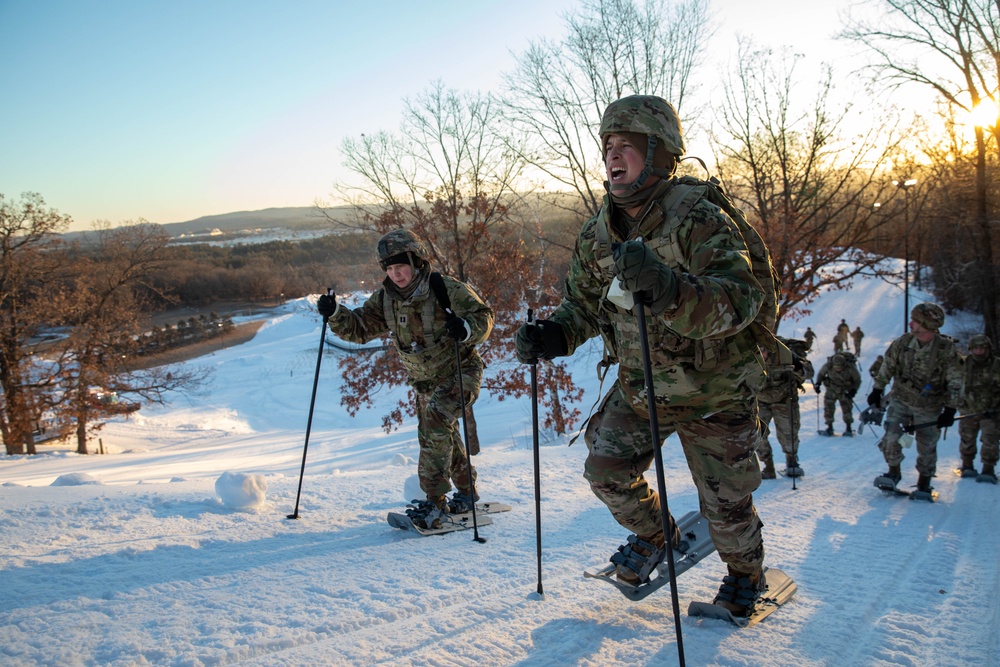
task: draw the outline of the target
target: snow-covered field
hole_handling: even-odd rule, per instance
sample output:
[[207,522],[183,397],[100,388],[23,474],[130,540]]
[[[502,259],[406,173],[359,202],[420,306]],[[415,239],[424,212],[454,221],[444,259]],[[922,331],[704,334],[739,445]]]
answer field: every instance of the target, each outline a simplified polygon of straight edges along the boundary
[[[417,453],[415,421],[385,435],[378,408],[350,420],[340,405],[338,354],[324,354],[298,521],[285,519],[294,507],[319,340],[319,317],[306,299],[278,308],[252,342],[189,362],[214,368],[214,384],[207,398],[181,398],[108,425],[100,435],[108,454],[85,457],[46,445],[40,457],[0,457],[0,665],[253,665],[588,666],[678,664],[678,651],[668,586],[640,603],[629,602],[610,586],[582,579],[582,569],[603,564],[626,535],[591,493],[581,474],[586,447],[560,439],[543,443],[541,458],[542,597],[538,585],[529,401],[497,401],[484,394],[476,408],[484,451],[476,459],[483,498],[509,503],[515,508],[479,530],[486,543],[473,542],[471,531],[423,539],[387,526],[384,516],[413,496]],[[801,459],[806,478],[765,481],[755,498],[766,529],[767,564],[784,570],[799,583],[794,599],[759,625],[742,631],[720,621],[682,618],[687,665],[1000,665],[1000,536],[997,517],[1000,488],[957,477],[957,428],[940,443],[936,504],[883,496],[871,482],[885,467],[871,431],[854,438],[816,436],[818,399],[809,386],[804,396]],[[800,336],[808,324],[818,335],[812,358],[817,369],[832,350],[830,340],[841,317],[864,330],[862,406],[870,385],[867,366],[903,328],[901,288],[876,280],[858,280],[852,289],[825,294],[807,319],[783,323],[782,334]],[[664,449],[670,507],[677,516],[697,508],[697,499],[677,442],[671,438]],[[714,596],[725,568],[714,554],[678,580],[680,605]],[[266,495],[240,510],[231,498],[223,473],[245,474],[266,484]],[[596,349],[574,357],[575,377],[587,390],[583,411],[597,399]],[[966,338],[977,326],[973,318],[949,317],[944,330]],[[903,486],[916,483],[913,451],[907,450]],[[911,305],[928,297],[911,289]]]

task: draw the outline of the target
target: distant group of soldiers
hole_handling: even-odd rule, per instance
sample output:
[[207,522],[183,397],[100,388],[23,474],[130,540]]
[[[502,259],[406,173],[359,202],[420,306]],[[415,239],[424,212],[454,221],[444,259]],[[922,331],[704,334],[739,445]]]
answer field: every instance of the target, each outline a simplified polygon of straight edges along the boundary
[[[931,493],[931,479],[936,475],[937,447],[942,431],[959,421],[961,476],[997,484],[996,465],[1000,457],[1000,430],[996,424],[1000,404],[1000,359],[995,356],[991,339],[982,333],[971,337],[967,357],[960,354],[956,340],[939,333],[946,315],[938,304],[922,303],[911,309],[910,331],[892,342],[884,355],[878,355],[868,370],[874,385],[868,397],[869,410],[862,412],[863,425],[869,412],[878,416],[870,421],[880,425],[885,417],[885,433],[879,444],[889,470],[884,476],[899,484],[904,447],[914,440],[917,446],[917,491]],[[825,386],[824,408],[825,428],[818,433],[833,437],[836,407],[839,403],[845,427],[842,435],[853,436],[853,401],[862,384],[859,359],[863,334],[859,326],[853,332],[843,318],[833,339],[835,350],[812,380],[812,365],[804,359],[817,335],[807,326],[803,341],[783,339],[804,362],[797,370],[776,369],[758,395],[763,438],[758,453],[763,464],[762,477],[775,477],[767,422],[773,418],[779,442],[786,455],[787,476],[802,475],[798,460],[798,392],[804,391],[804,382],[810,378],[818,395]],[[981,458],[982,472],[975,471],[977,450]],[[853,343],[854,353],[847,349],[848,339]]]

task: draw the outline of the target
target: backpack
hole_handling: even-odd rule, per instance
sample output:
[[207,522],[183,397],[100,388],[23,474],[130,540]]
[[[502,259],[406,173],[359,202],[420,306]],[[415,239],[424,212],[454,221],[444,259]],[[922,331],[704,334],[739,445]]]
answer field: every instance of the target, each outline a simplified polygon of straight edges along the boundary
[[[791,351],[775,335],[780,297],[780,279],[770,260],[770,254],[765,242],[757,231],[748,221],[745,214],[724,192],[718,179],[713,176],[707,181],[690,176],[674,177],[674,186],[662,203],[666,220],[674,216],[681,221],[702,198],[722,209],[734,222],[742,237],[750,255],[752,273],[764,291],[764,300],[754,320],[749,327],[757,344],[771,353],[783,365],[789,365],[793,362]],[[611,252],[609,231],[602,218],[596,229],[596,241],[601,255],[609,256]],[[679,240],[672,234],[670,246],[679,246]],[[669,246],[664,249],[666,254],[675,254]]]

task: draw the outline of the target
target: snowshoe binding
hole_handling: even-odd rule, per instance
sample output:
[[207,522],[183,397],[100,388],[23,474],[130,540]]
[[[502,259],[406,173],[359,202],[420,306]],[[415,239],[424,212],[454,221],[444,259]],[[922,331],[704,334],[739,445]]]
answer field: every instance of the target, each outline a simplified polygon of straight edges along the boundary
[[448,513],[449,506],[445,495],[438,498],[429,498],[423,501],[415,500],[411,504],[407,506],[406,514],[415,526],[425,529],[435,529],[440,528]]
[[998,479],[995,473],[995,468],[994,464],[984,464],[983,467],[982,472],[977,476],[976,481],[980,483],[987,483],[998,484]]

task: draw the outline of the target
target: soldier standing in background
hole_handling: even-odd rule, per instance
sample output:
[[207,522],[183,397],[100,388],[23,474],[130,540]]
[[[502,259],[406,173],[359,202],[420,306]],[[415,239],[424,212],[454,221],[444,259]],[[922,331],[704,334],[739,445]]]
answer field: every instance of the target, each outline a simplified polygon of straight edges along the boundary
[[861,344],[864,334],[858,325],[854,331],[849,334],[852,340],[854,349],[854,353],[856,357],[860,358],[861,354]]
[[776,475],[769,435],[770,431],[769,424],[773,419],[778,441],[786,459],[785,474],[790,477],[800,477],[803,473],[798,461],[800,414],[798,396],[806,379],[812,382],[813,366],[806,357],[807,345],[805,341],[781,338],[799,359],[802,370],[785,366],[771,365],[768,351],[763,352],[768,363],[765,383],[757,394],[761,427],[761,440],[757,451],[758,457],[763,465],[762,479],[775,479]]
[[[425,528],[439,527],[446,514],[468,512],[479,497],[474,486],[477,475],[463,448],[458,423],[464,407],[473,404],[479,395],[484,365],[476,347],[487,339],[493,327],[494,313],[470,286],[458,280],[432,272],[426,248],[409,230],[398,229],[385,234],[377,244],[378,262],[387,275],[382,284],[358,309],[343,308],[332,295],[322,295],[317,304],[318,311],[328,319],[330,329],[345,340],[362,344],[388,332],[391,337],[416,396],[420,453],[418,464],[418,478],[426,499],[407,512],[415,523]],[[446,313],[436,289],[445,289],[453,313]],[[461,360],[463,397],[458,392],[459,355]],[[452,499],[446,498],[453,482],[456,490]],[[455,350],[456,340],[459,344],[459,354]]]
[[854,436],[852,428],[853,418],[853,399],[861,384],[860,374],[854,361],[848,359],[849,351],[833,355],[821,368],[815,379],[814,386],[816,392],[820,394],[820,387],[826,385],[826,391],[824,399],[824,416],[827,428],[820,431],[820,435],[834,436],[833,426],[837,403],[840,403],[845,429],[843,435],[848,436]]
[[983,467],[982,480],[996,483],[995,465],[1000,457],[1000,452],[997,414],[1000,407],[1000,360],[995,357],[990,338],[982,334],[971,337],[969,344],[970,354],[965,360],[959,408],[963,417],[959,425],[961,466],[962,477],[976,476],[975,461],[977,450],[976,440],[981,431],[982,448],[980,453]]
[[807,326],[807,328],[804,334],[804,338],[806,345],[806,352],[811,351],[814,339],[815,339],[816,335],[811,328]]
[[936,472],[937,452],[936,448],[942,429],[954,425],[962,378],[962,361],[953,339],[938,333],[946,318],[943,309],[935,303],[920,303],[911,310],[910,331],[892,342],[884,355],[885,359],[874,382],[874,387],[868,398],[868,405],[881,408],[884,388],[892,381],[885,423],[886,432],[879,445],[889,469],[884,476],[897,485],[901,479],[900,465],[904,457],[900,441],[906,428],[916,424],[934,422],[935,426],[925,427],[915,431],[917,450],[918,491],[931,494],[931,480]]

